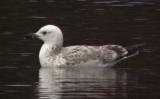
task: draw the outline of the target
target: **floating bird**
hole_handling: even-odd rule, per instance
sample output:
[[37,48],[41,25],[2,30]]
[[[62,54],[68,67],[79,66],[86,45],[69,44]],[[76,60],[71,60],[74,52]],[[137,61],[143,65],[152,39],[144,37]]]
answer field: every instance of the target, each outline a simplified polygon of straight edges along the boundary
[[45,25],[36,32],[29,36],[26,37],[35,37],[41,39],[44,43],[41,48],[39,53],[39,57],[40,63],[42,67],[52,67],[71,66],[97,66],[108,67],[112,66],[121,61],[127,58],[134,56],[138,54],[138,52],[135,53],[131,55],[128,55],[128,51],[126,48],[119,45],[109,45],[95,46],[81,45],[77,45],[73,46],[63,47],[63,35],[61,29],[54,25]]

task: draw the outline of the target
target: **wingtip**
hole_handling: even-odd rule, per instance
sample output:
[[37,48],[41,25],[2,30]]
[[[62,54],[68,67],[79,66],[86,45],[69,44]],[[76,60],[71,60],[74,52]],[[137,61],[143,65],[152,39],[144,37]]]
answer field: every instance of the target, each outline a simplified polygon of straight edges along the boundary
[[133,45],[126,47],[127,50],[130,50],[140,48],[145,46],[147,44],[144,42],[142,43],[141,43]]

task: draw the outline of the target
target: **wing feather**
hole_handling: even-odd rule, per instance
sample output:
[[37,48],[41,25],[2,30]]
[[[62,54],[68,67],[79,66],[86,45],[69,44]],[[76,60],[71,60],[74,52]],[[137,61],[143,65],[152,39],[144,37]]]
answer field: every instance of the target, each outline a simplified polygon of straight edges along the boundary
[[128,53],[126,49],[121,46],[117,45],[106,45],[102,46],[74,46],[66,47],[62,50],[63,56],[63,57],[66,61],[67,63],[65,64],[73,65],[77,64],[84,63],[90,60],[98,60],[102,62],[103,63],[112,62],[118,58],[123,56],[127,54]]
[[68,60],[67,61],[67,64],[72,64],[70,65],[79,64],[81,63],[84,62],[91,60],[95,60],[98,56],[99,54],[97,48],[99,47],[95,46],[70,46],[72,47],[68,47],[64,48],[63,53],[64,57],[63,55],[64,59]]

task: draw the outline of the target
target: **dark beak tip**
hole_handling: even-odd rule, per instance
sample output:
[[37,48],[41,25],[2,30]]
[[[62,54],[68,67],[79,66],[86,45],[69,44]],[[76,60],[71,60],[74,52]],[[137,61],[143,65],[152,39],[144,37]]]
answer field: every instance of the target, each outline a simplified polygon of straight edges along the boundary
[[28,39],[35,38],[35,34],[31,33],[33,34],[27,34],[25,37],[24,35],[24,39]]
[[24,39],[29,39],[33,37],[30,36],[25,36]]

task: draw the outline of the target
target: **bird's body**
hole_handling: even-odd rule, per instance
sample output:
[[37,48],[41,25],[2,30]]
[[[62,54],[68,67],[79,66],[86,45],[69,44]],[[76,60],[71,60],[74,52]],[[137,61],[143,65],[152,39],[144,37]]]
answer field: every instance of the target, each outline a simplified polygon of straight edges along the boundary
[[95,66],[93,65],[100,66],[111,66],[117,62],[118,60],[126,55],[127,55],[128,51],[123,47],[119,45],[109,45],[95,46],[79,45],[73,46],[63,47],[63,35],[60,29],[57,27],[53,25],[47,25],[43,27],[34,35],[44,41],[44,43],[41,48],[40,50],[39,57],[40,63],[42,67],[69,66]]
[[128,53],[126,49],[125,49],[121,46],[116,45],[112,45],[94,46],[82,46],[84,45],[78,46],[71,46],[67,47],[57,48],[53,46],[46,45],[44,44],[41,49],[40,52],[39,56],[40,62],[42,66],[50,66],[48,67],[55,66],[67,66],[65,65],[72,66],[88,66],[92,65],[101,66],[110,66],[114,64],[115,60],[119,58],[120,57],[122,57]]

